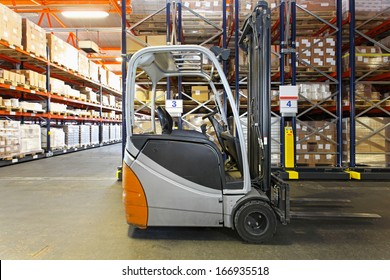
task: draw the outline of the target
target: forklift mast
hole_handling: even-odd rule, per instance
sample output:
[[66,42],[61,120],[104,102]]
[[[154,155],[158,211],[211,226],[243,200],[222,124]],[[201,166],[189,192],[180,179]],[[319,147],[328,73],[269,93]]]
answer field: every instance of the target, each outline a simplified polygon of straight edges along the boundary
[[242,34],[239,43],[240,47],[248,56],[248,99],[247,108],[248,154],[250,174],[252,181],[260,187],[265,192],[270,191],[271,181],[271,112],[270,91],[271,79],[270,58],[271,54],[270,33],[270,26],[271,22],[269,4],[264,1],[259,1],[252,14],[247,17],[242,28]]

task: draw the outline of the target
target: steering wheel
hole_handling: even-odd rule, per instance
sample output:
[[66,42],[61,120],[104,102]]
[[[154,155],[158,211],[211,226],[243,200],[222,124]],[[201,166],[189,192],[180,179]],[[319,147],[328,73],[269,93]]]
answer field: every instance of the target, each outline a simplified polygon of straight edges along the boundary
[[210,117],[211,116],[213,116],[218,113],[218,109],[216,106],[213,111],[207,114],[202,117],[203,120]]

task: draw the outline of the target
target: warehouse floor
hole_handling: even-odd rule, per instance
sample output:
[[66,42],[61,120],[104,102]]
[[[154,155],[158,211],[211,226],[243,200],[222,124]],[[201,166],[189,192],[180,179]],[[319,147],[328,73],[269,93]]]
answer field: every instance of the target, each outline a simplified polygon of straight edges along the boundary
[[[390,182],[291,182],[293,197],[314,197],[352,199],[351,207],[333,210],[354,212],[371,212],[381,214],[382,220],[349,220],[343,221],[295,220],[288,226],[279,226],[275,238],[267,245],[253,245],[243,243],[231,229],[196,228],[156,228],[143,231],[128,226],[125,222],[122,204],[121,184],[115,180],[116,167],[120,164],[121,144],[104,147],[6,167],[0,168],[0,259],[390,259]],[[306,211],[313,209],[306,206]]]

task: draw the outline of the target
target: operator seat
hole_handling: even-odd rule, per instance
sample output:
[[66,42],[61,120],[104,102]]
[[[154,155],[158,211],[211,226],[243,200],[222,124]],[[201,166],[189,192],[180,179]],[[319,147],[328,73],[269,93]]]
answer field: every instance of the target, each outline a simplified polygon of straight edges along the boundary
[[229,156],[232,163],[234,163],[242,175],[243,171],[243,165],[241,151],[240,144],[237,138],[233,136],[227,132],[222,132],[221,135],[222,140],[224,144],[224,149],[225,153]]
[[160,122],[163,134],[172,134],[173,120],[171,116],[166,110],[164,107],[160,106],[158,106],[157,109],[158,118]]
[[197,131],[193,130],[184,130],[176,129],[178,130],[173,130],[173,120],[171,116],[166,110],[164,107],[158,105],[157,109],[157,113],[162,129],[162,133],[164,134],[168,134],[172,136],[177,136],[194,137],[199,138],[208,139],[206,135]]

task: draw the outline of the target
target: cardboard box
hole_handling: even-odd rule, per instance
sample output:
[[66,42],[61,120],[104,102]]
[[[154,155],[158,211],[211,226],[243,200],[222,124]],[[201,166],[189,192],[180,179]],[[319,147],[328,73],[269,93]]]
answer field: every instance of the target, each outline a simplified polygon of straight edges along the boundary
[[89,60],[85,54],[81,53],[79,53],[78,58],[78,72],[82,75],[88,78],[90,78],[90,67]]
[[148,100],[149,100],[149,92],[147,90],[139,89],[136,92],[135,96],[135,100],[138,100],[144,102]]
[[[361,117],[356,119],[355,127],[356,131],[356,151],[355,155],[356,163],[376,167],[386,167],[390,165],[390,158],[388,154],[390,150],[390,141],[388,141],[386,137],[390,136],[390,127],[386,126],[390,121],[390,118],[380,117]],[[350,136],[350,124],[349,119],[343,119],[343,161],[348,162],[349,160]],[[376,134],[372,133],[377,130]]]
[[90,77],[91,79],[97,82],[99,82],[99,65],[98,65],[92,61],[89,61],[89,69],[90,73],[89,71]]
[[46,35],[46,31],[42,28],[29,20],[24,18],[22,21],[22,43],[25,50],[34,54],[40,57],[47,58],[46,48],[47,42]]
[[128,36],[126,39],[126,49],[127,53],[133,53],[147,46],[146,41],[147,41],[147,37],[145,36],[133,36],[135,37]]
[[99,144],[99,126],[97,125],[90,125],[90,134],[91,144]]
[[103,85],[108,85],[107,72],[107,70],[100,66],[98,67],[99,71],[100,81]]
[[208,100],[209,100],[209,91],[208,86],[192,86],[191,91],[191,97],[196,100],[200,102],[204,102]]
[[0,78],[5,79],[3,80],[9,81],[10,79],[9,75],[9,71],[4,69],[0,69]]
[[[369,70],[374,69],[380,67],[384,69],[388,67],[389,61],[387,56],[383,56],[380,48],[376,46],[359,46],[355,48],[355,62],[357,69],[362,69]],[[349,52],[343,56],[343,60],[344,68],[347,69],[349,68]]]
[[[66,147],[65,146],[65,134],[63,128],[51,128],[50,131],[50,144],[52,149],[57,149]],[[41,136],[42,142],[41,142],[42,147],[47,147],[47,131],[45,127],[42,127],[41,130]]]
[[[312,51],[312,38],[308,37],[297,37],[296,43],[298,56],[300,59],[309,64],[311,63]],[[303,65],[305,64],[300,64]]]
[[108,86],[118,91],[121,91],[122,87],[121,81],[121,77],[112,72],[107,70],[107,80]]
[[146,38],[148,45],[153,46],[167,45],[166,44],[166,35],[150,35]]
[[17,46],[22,48],[22,17],[4,5],[0,4],[0,39],[7,41],[11,45]]

